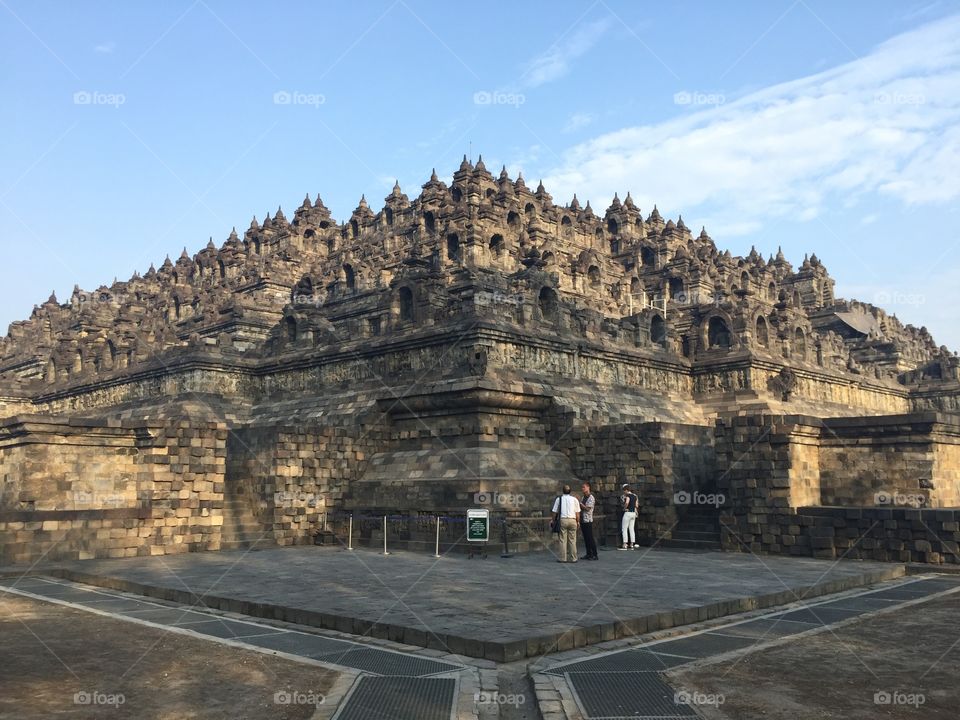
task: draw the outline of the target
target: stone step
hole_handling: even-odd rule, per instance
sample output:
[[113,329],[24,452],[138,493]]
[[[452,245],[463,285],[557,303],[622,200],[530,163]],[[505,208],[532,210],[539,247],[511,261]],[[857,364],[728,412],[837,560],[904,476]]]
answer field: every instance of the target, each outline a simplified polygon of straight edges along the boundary
[[678,524],[676,529],[679,531],[704,532],[710,532],[719,534],[720,528],[719,523],[715,524],[707,523],[693,523],[683,522]]
[[272,538],[258,541],[254,540],[221,540],[220,545],[220,550],[254,549],[265,549],[275,547],[275,544]]
[[273,540],[273,533],[268,531],[261,530],[256,532],[228,533],[221,533],[221,541],[244,541]]
[[664,548],[683,549],[716,550],[721,550],[721,543],[717,540],[710,541],[702,540],[694,540],[678,538],[661,540],[657,545]]
[[717,542],[720,538],[720,533],[714,532],[694,532],[686,530],[673,530],[673,540],[702,540],[706,542]]

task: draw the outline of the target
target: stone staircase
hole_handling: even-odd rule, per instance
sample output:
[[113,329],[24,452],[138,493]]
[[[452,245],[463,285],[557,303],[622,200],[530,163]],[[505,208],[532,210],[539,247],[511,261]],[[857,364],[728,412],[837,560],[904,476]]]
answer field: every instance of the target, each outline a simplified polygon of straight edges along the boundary
[[678,523],[672,533],[672,538],[660,541],[660,546],[668,548],[706,550],[721,550],[719,514],[716,508],[708,506],[689,506],[678,510]]
[[257,549],[271,547],[276,545],[272,530],[269,526],[257,519],[253,511],[252,504],[242,493],[232,492],[228,487],[224,496],[224,503],[223,514],[224,520],[221,537],[221,550],[250,549]]

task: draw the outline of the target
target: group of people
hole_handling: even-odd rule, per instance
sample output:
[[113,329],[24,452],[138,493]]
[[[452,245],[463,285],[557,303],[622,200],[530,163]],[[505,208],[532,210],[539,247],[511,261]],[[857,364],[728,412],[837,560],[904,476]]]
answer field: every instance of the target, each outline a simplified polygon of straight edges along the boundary
[[[552,509],[552,528],[560,537],[560,550],[558,562],[565,563],[576,563],[578,559],[598,561],[597,546],[593,530],[594,510],[596,506],[596,499],[589,482],[584,482],[581,487],[581,494],[579,498],[573,495],[570,485],[564,485],[562,493],[554,502]],[[622,544],[617,548],[623,550],[638,548],[635,536],[635,523],[637,516],[639,498],[631,489],[629,484],[623,484],[619,502],[622,513],[621,524],[621,532]],[[578,558],[577,540],[578,530],[582,533],[586,550],[585,556]]]

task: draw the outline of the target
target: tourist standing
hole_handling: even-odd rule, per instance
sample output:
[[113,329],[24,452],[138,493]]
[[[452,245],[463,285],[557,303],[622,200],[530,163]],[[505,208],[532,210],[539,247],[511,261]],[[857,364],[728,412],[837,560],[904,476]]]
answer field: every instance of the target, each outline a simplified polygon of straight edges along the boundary
[[577,547],[577,532],[581,519],[581,509],[578,499],[571,495],[571,489],[569,485],[563,485],[563,494],[555,500],[552,511],[555,520],[559,519],[560,537],[560,557],[557,561],[563,563],[568,562],[576,563],[578,558]]
[[593,514],[596,503],[596,499],[592,492],[590,483],[586,482],[582,484],[582,496],[579,501],[581,509],[581,528],[586,548],[586,554],[583,559],[588,560],[598,560],[597,547],[593,531]]
[[635,534],[635,523],[637,515],[638,503],[638,496],[631,491],[629,484],[622,484],[622,494],[620,500],[623,513],[621,524],[621,528],[622,544],[619,549],[632,549],[640,547],[636,545]]

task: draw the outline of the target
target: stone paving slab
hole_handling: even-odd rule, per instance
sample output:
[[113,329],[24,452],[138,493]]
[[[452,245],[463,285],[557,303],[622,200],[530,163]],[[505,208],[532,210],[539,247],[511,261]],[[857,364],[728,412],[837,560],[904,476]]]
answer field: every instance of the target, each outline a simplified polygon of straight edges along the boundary
[[556,564],[548,553],[482,560],[451,556],[441,558],[402,552],[384,556],[376,552],[311,546],[264,550],[186,554],[173,557],[86,561],[42,568],[43,572],[97,585],[188,604],[198,603],[225,611],[310,625],[505,663],[762,608],[772,607],[902,576],[904,565],[728,553],[696,553],[649,549],[628,553],[603,552],[599,563]]

